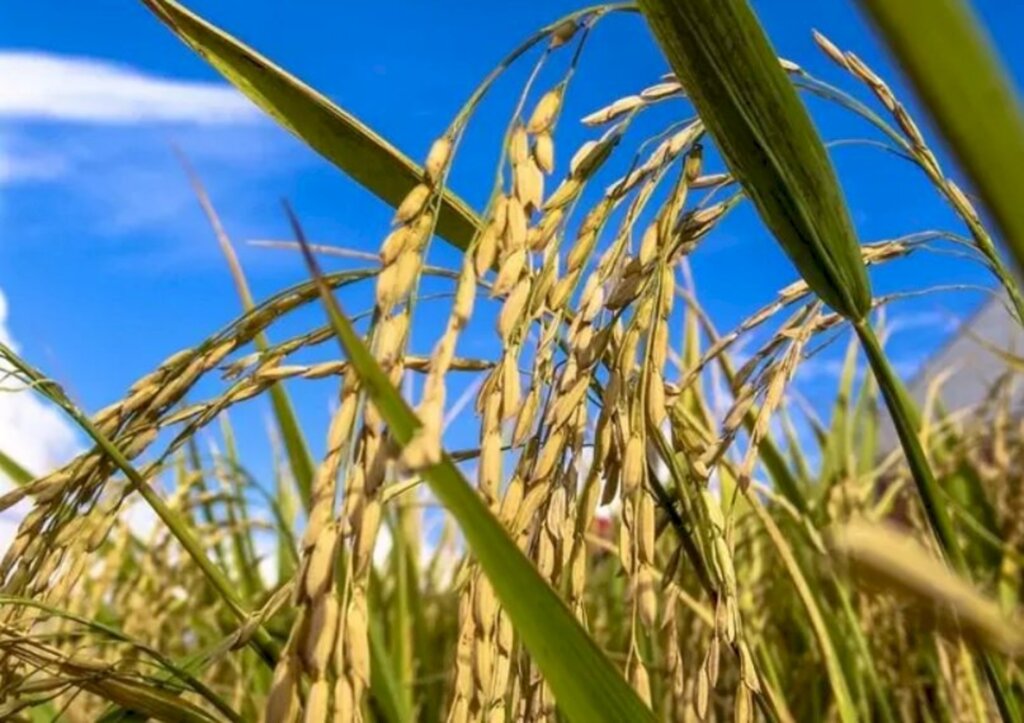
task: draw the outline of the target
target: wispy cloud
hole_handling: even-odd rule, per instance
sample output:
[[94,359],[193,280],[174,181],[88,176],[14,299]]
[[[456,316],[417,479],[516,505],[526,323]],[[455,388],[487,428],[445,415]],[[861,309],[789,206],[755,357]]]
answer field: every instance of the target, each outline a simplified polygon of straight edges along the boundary
[[4,147],[7,143],[0,139],[0,186],[13,183],[46,181],[58,178],[66,174],[70,165],[65,158],[57,154],[42,152],[22,156],[9,153]]
[[914,312],[908,312],[891,315],[886,330],[891,335],[904,332],[924,330],[934,334],[946,335],[956,330],[960,326],[962,320],[960,316],[948,310],[934,309]]
[[249,123],[260,119],[260,112],[236,90],[222,84],[161,78],[126,66],[90,58],[21,51],[0,51],[0,76],[5,80],[0,86],[0,119],[45,120],[108,125],[163,123],[214,125]]
[[52,247],[86,242],[127,241],[128,245],[96,246],[137,269],[147,260],[162,268],[169,263],[194,263],[198,253],[209,260],[217,258],[212,243],[182,243],[182,239],[206,239],[207,226],[170,147],[173,142],[184,150],[200,172],[230,227],[249,234],[270,215],[267,195],[276,199],[296,168],[313,158],[229,84],[178,79],[95,58],[0,49],[0,222],[9,236]]

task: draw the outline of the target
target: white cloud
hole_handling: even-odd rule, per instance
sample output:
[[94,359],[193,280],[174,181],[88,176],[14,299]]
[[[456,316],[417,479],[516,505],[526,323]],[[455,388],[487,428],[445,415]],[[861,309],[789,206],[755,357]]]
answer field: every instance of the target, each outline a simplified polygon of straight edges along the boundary
[[944,336],[956,330],[962,321],[959,315],[946,310],[937,309],[896,314],[892,315],[884,330],[891,336],[901,332],[925,330]]
[[66,159],[54,154],[42,153],[32,156],[19,157],[5,152],[3,141],[0,137],[0,186],[17,182],[47,181],[59,178],[67,172],[69,164]]
[[209,229],[170,145],[182,148],[197,169],[227,226],[239,237],[254,234],[263,223],[279,221],[276,201],[282,185],[291,183],[294,172],[314,158],[300,142],[268,120],[259,109],[228,84],[163,77],[134,68],[94,58],[0,49],[0,225],[5,239],[53,247],[89,243],[97,249],[96,260],[124,265],[135,273],[142,268],[165,268],[169,265],[223,263],[215,244],[209,243]]
[[[6,453],[32,472],[41,473],[64,461],[77,448],[76,437],[72,427],[52,405],[48,405],[30,390],[14,391],[10,389],[15,383],[8,379],[0,387],[0,448]],[[5,296],[0,290],[0,341],[16,349],[16,345],[11,338],[7,326],[7,304]]]
[[0,115],[0,119],[47,120],[110,125],[165,123],[219,125],[251,122],[260,118],[260,112],[239,93],[228,86],[217,83],[175,80],[147,74],[126,66],[90,58],[21,51],[0,51]]
[[[0,450],[31,472],[40,474],[48,471],[70,458],[78,448],[78,441],[72,427],[54,407],[47,405],[31,390],[9,391],[14,383],[6,379],[0,386]],[[24,502],[0,514],[0,551],[5,550],[16,531],[18,522],[28,509]],[[0,341],[16,349],[7,327],[7,304],[5,296],[0,290]],[[0,472],[0,493],[11,483]]]

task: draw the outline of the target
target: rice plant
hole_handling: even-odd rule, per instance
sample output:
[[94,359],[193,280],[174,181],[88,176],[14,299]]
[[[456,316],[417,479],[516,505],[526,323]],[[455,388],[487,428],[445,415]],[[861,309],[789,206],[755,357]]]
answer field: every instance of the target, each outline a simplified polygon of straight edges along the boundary
[[[45,397],[77,423],[94,446],[55,472],[33,479],[5,449],[0,467],[18,485],[0,498],[0,509],[32,504],[0,566],[0,709],[4,720],[337,721],[950,720],[1020,720],[1024,639],[1019,629],[1024,549],[1024,435],[1013,386],[1022,360],[1004,350],[1007,374],[976,409],[946,409],[938,378],[919,410],[883,348],[884,308],[902,295],[874,295],[869,270],[900,258],[911,264],[945,242],[990,271],[1016,323],[1024,319],[1022,295],[981,212],[940,163],[907,107],[862,59],[816,33],[817,44],[846,76],[841,88],[776,55],[746,0],[649,0],[584,8],[537,31],[488,72],[419,164],[297,78],[173,0],[142,0],[156,17],[279,123],[396,211],[377,253],[308,243],[298,207],[282,206],[293,237],[279,244],[305,259],[309,280],[257,301],[200,177],[187,169],[238,291],[245,313],[136,381],[118,402],[89,416],[44,371],[1,344],[5,383]],[[801,95],[814,95],[862,119],[950,205],[967,234],[932,231],[867,243],[857,239],[836,172]],[[801,276],[734,328],[721,331],[705,310],[687,256],[716,240],[720,223],[749,202]],[[637,79],[636,92],[578,119],[563,112],[593,27],[640,11],[665,55],[665,76]],[[512,66],[533,64],[506,127],[491,129],[500,154],[485,208],[473,209],[447,187],[465,131],[494,85]],[[793,384],[806,361],[845,334],[851,339],[830,420],[823,422],[798,406]],[[265,394],[273,407],[274,479],[257,480],[235,446],[230,414]],[[286,387],[307,379],[334,379],[335,403],[327,430],[303,428]],[[1011,244],[1018,242],[997,171],[967,166]],[[322,309],[322,325],[284,337],[279,322],[305,307]],[[571,153],[556,153],[560,127],[581,123],[592,135]],[[446,449],[446,430],[455,422],[476,439],[468,449]],[[674,108],[672,123],[637,134],[654,106]],[[142,504],[161,522],[143,535],[127,519]],[[441,242],[460,251],[456,265],[435,265],[430,249]],[[308,439],[324,437],[326,454],[313,460]],[[888,418],[899,445],[879,445]],[[936,90],[937,113],[954,112]]]

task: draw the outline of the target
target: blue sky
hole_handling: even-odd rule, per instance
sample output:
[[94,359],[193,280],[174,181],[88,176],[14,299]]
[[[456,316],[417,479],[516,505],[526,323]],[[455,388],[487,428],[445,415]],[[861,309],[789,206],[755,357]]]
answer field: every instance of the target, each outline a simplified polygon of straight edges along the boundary
[[[0,289],[7,302],[6,328],[28,358],[62,381],[82,406],[93,411],[122,396],[128,385],[171,353],[195,343],[236,316],[240,308],[225,266],[169,144],[180,145],[200,172],[241,254],[257,298],[305,277],[301,264],[290,253],[249,247],[246,239],[286,237],[278,199],[291,198],[314,240],[375,251],[391,217],[388,209],[250,107],[136,2],[96,0],[89,3],[0,3]],[[236,34],[351,111],[413,157],[421,157],[489,67],[534,29],[581,5],[571,2],[473,3],[462,1],[348,3],[194,0],[186,4]],[[861,237],[866,242],[931,228],[961,229],[918,171],[873,149],[840,148],[833,154]],[[722,328],[735,324],[796,276],[747,207],[742,209],[696,255],[692,261],[701,297]],[[761,0],[754,3],[780,53],[863,98],[865,94],[817,51],[809,31],[818,27],[842,47],[854,50],[889,80],[902,98],[910,97],[850,0]],[[568,98],[566,121],[653,83],[667,68],[637,15],[605,19],[590,41]],[[497,151],[495,140],[528,68],[526,63],[512,71],[481,110],[468,135],[452,181],[456,191],[477,205],[485,196]],[[891,347],[902,369],[910,372],[983,297],[976,292],[927,297],[892,308],[904,326]],[[990,284],[987,275],[948,258],[923,254],[874,274],[876,293],[953,283]],[[1015,37],[1024,25],[1024,3],[989,0],[975,3],[1019,85],[1024,85],[1024,48]],[[334,384],[292,385],[314,443],[319,447]],[[814,100],[811,106],[825,139],[871,136],[870,128]],[[264,452],[266,408],[259,402],[241,415],[242,444]],[[806,374],[807,391],[833,383],[838,346]],[[561,162],[592,133],[563,120],[557,140]],[[285,331],[305,330],[315,317],[301,314]],[[438,245],[437,261],[450,264],[454,257]],[[0,441],[28,443],[0,428]],[[685,111],[676,104],[663,119]]]

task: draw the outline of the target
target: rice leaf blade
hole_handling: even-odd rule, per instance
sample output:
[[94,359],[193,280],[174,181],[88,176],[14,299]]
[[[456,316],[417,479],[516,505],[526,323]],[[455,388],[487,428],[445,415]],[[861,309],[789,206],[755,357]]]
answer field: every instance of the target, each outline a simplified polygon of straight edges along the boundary
[[[423,176],[423,170],[400,151],[356,118],[260,54],[173,0],[141,0],[144,4],[190,47],[269,115],[349,176],[388,203],[396,207]],[[480,222],[466,203],[447,191],[443,197],[437,223],[437,233],[461,250],[468,246]]]
[[871,291],[853,227],[832,164],[806,110],[746,0],[641,0],[639,5],[673,69],[718,146],[726,162],[766,224],[809,285],[829,306],[848,318],[862,318],[870,308]]
[[29,471],[0,449],[0,473],[6,474],[9,479],[18,486],[23,486],[31,482],[34,477]]

